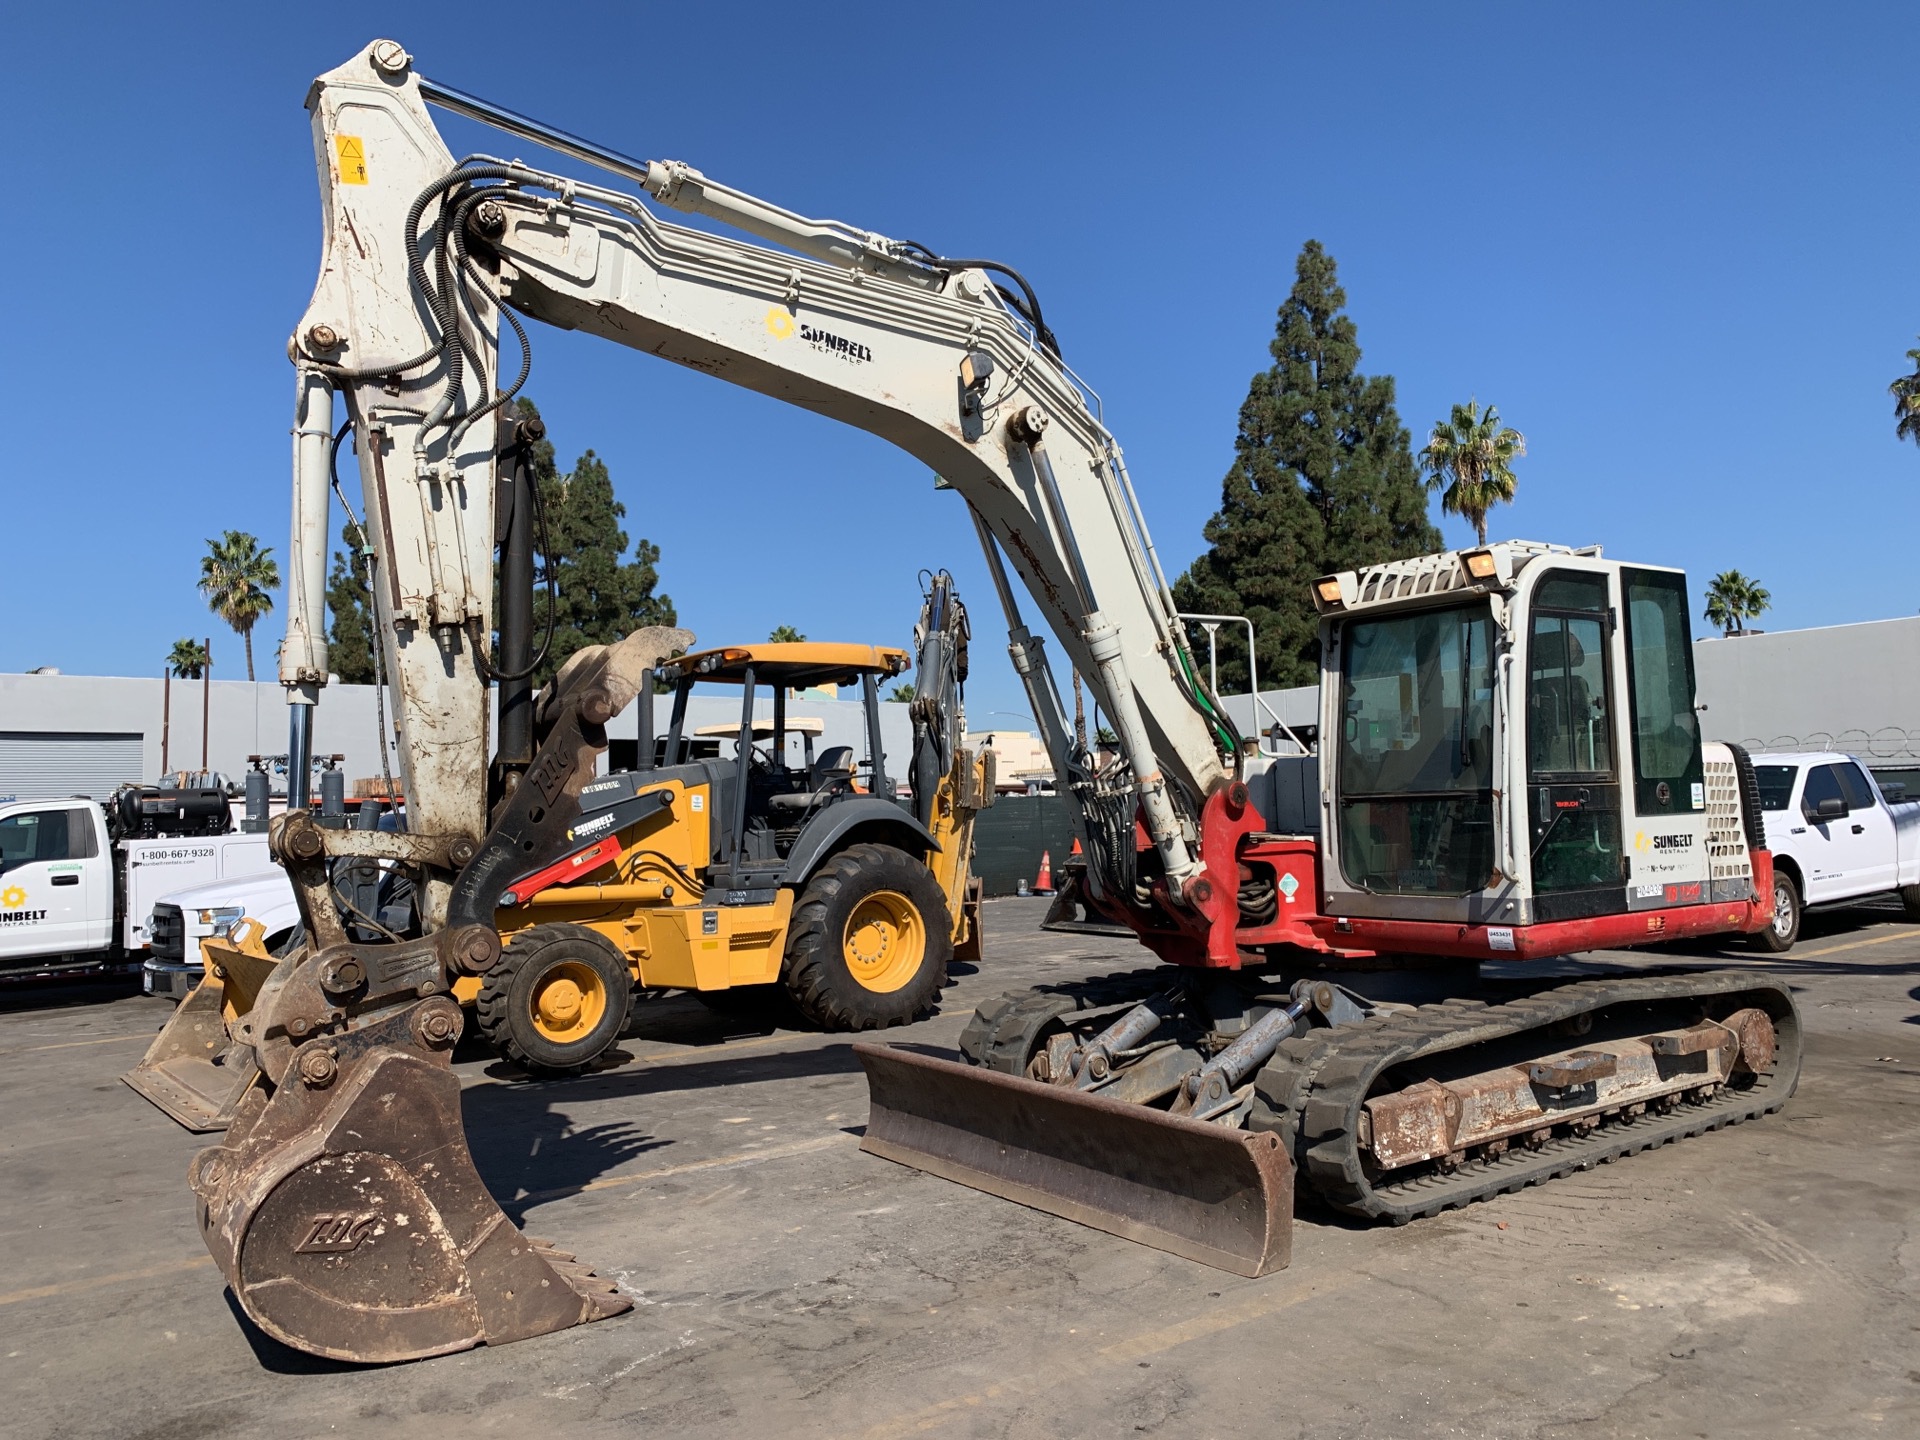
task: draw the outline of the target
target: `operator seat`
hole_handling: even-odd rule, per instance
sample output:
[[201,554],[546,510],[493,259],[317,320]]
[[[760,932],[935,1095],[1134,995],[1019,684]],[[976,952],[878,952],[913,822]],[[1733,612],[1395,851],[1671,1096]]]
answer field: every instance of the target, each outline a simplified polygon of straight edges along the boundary
[[854,773],[853,751],[852,746],[840,745],[826,748],[815,760],[809,770],[806,789],[800,792],[772,795],[769,800],[769,808],[777,815],[787,818],[795,818],[817,805],[826,803],[837,795],[851,792]]

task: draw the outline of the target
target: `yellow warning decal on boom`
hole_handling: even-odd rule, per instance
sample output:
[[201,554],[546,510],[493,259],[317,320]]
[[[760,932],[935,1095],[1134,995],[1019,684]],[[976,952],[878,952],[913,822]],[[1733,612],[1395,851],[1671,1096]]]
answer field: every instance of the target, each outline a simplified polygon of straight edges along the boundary
[[368,180],[363,142],[360,137],[341,134],[335,136],[335,146],[338,159],[339,180],[342,184],[365,185]]

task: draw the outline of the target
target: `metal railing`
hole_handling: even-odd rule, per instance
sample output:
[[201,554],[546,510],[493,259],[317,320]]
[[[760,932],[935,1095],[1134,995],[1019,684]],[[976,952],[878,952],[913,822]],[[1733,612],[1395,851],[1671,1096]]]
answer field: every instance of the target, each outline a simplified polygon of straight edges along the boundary
[[1216,698],[1220,696],[1217,672],[1217,632],[1224,623],[1244,626],[1247,634],[1250,693],[1254,708],[1255,728],[1261,754],[1275,759],[1281,754],[1276,741],[1274,750],[1266,750],[1266,742],[1273,737],[1269,728],[1259,723],[1261,711],[1271,717],[1273,727],[1283,733],[1302,755],[1310,753],[1309,748],[1259,693],[1254,623],[1247,616],[1177,612],[1179,621],[1201,625],[1206,631],[1208,640],[1209,686]]

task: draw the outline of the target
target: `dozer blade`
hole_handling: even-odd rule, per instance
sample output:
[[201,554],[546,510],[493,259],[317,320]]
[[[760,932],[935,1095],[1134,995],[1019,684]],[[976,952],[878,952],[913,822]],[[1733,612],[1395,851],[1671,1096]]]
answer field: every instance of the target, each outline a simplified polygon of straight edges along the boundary
[[1294,1166],[1275,1135],[1233,1130],[1109,1099],[867,1042],[853,1047],[867,1074],[872,1107],[862,1150],[1113,1234],[1243,1276],[1256,1277],[1286,1266],[1290,1258]]
[[138,1065],[122,1075],[123,1081],[186,1129],[198,1134],[227,1129],[239,1102],[259,1075],[251,1051],[243,1047],[230,1048],[225,1018],[225,986],[211,976],[195,987],[175,1010]]
[[[527,1338],[630,1310],[628,1298],[566,1254],[521,1234],[490,1196],[473,1165],[462,1131],[459,1081],[445,1065],[393,1046],[372,1048],[321,1090],[293,1077],[269,1098],[263,1089],[249,1093],[223,1145],[200,1152],[190,1169],[204,1237],[241,1307],[267,1334],[302,1351],[348,1362],[393,1363]],[[301,1076],[326,1077],[327,1065],[312,1060]]]

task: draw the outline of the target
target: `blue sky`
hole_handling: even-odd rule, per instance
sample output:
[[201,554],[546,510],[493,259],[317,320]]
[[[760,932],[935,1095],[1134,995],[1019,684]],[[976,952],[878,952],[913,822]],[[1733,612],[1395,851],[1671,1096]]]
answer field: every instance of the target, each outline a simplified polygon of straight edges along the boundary
[[[791,208],[1015,264],[1036,284],[1068,359],[1102,393],[1163,556],[1176,568],[1195,554],[1301,241],[1318,237],[1337,259],[1371,372],[1392,373],[1415,443],[1452,402],[1477,395],[1529,436],[1517,505],[1494,514],[1493,534],[1606,545],[1609,555],[1684,566],[1696,581],[1736,566],[1773,591],[1772,629],[1911,615],[1920,603],[1907,555],[1920,528],[1920,450],[1894,442],[1887,390],[1920,326],[1912,141],[1915,89],[1909,6],[1035,5],[1000,23],[990,9],[822,10],[790,6],[460,5],[372,7],[34,5],[8,22],[16,64],[0,100],[14,164],[5,228],[6,562],[0,569],[0,668],[156,674],[173,639],[217,626],[193,589],[203,539],[229,527],[253,530],[285,555],[291,378],[283,346],[315,279],[318,210],[303,96],[309,80],[382,32],[407,44],[422,72],[639,156],[680,159]],[[663,586],[703,640],[718,643],[790,623],[812,636],[905,643],[924,565],[954,569],[981,632],[969,702],[976,726],[1009,725],[1025,709],[963,511],[916,463],[872,438],[604,343],[537,329],[532,383],[565,463],[589,445],[608,460],[633,532],[663,546]],[[506,142],[446,119],[454,152]],[[237,674],[239,642],[214,630],[220,673]]]

